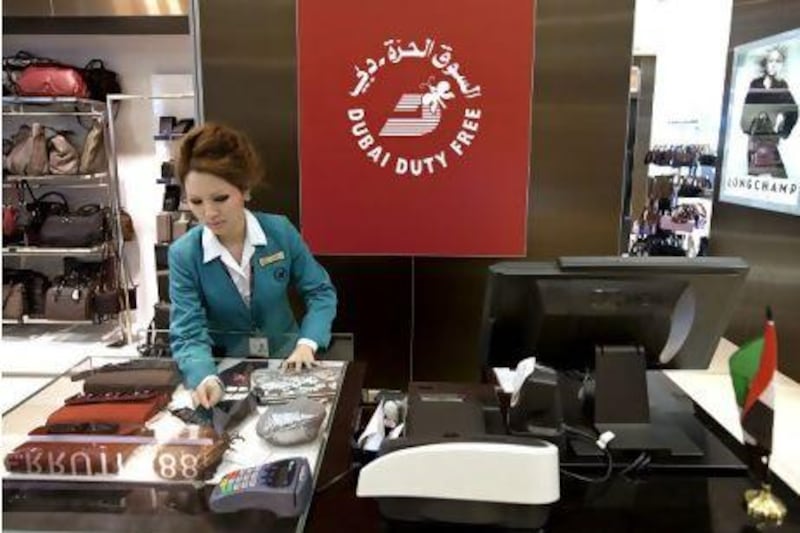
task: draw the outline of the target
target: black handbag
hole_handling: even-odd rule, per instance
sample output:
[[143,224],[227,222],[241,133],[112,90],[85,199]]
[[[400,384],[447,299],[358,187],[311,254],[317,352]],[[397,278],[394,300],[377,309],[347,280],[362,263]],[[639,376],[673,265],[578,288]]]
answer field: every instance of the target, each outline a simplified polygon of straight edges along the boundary
[[39,245],[46,247],[88,247],[104,242],[106,235],[106,211],[96,204],[89,204],[83,206],[73,213],[59,214],[53,214],[46,217],[39,231]]
[[749,130],[749,134],[752,136],[775,135],[772,120],[766,112],[762,112],[752,119]]
[[23,187],[31,197],[31,201],[25,203],[25,210],[22,212],[18,223],[24,234],[28,244],[33,245],[38,245],[40,241],[40,231],[46,219],[51,216],[68,214],[69,210],[67,201],[63,194],[53,191],[45,194],[39,197],[35,196],[26,180],[22,180]]
[[10,283],[18,283],[24,285],[24,313],[32,317],[40,317],[44,315],[45,301],[45,294],[50,285],[50,281],[47,276],[37,271],[25,269],[3,269],[3,275],[4,281]]
[[103,61],[99,59],[92,59],[86,65],[83,70],[83,76],[88,87],[90,99],[106,102],[106,98],[108,94],[117,94],[122,92],[117,72],[107,69]]

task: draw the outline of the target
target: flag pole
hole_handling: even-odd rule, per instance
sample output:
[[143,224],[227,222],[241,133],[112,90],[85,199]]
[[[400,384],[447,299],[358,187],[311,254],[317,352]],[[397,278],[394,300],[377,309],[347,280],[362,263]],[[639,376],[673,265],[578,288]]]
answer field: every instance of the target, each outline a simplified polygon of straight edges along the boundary
[[[755,449],[763,448],[763,453],[759,455],[764,468],[763,477],[760,481],[761,489],[750,489],[745,491],[744,497],[747,507],[747,511],[749,516],[761,522],[769,522],[780,526],[787,515],[787,509],[784,503],[772,492],[770,480],[771,474],[769,465],[771,457],[771,446],[764,448],[756,445]],[[773,317],[771,307],[767,306],[766,311],[767,326],[774,328]]]

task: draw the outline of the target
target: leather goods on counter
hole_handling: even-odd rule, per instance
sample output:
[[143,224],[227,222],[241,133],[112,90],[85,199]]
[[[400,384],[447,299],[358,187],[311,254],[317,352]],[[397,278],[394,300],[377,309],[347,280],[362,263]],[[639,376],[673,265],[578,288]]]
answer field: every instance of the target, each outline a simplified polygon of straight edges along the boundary
[[[117,473],[128,457],[140,444],[126,441],[114,442],[114,437],[152,437],[153,432],[140,425],[119,425],[113,424],[102,426],[87,424],[75,424],[73,425],[50,425],[38,427],[29,433],[30,436],[47,437],[47,440],[38,440],[25,442],[6,455],[4,463],[7,470],[11,472],[33,474],[55,474],[85,476]],[[90,436],[95,436],[98,440],[92,443]]]
[[84,392],[89,393],[122,392],[149,390],[171,394],[180,382],[180,374],[174,371],[155,369],[138,370],[96,374],[86,379],[84,383]]
[[97,423],[136,424],[143,425],[169,402],[169,395],[153,391],[138,391],[133,393],[79,394],[67,399],[64,406],[60,408],[50,415],[47,420],[48,425],[93,422]]
[[167,480],[204,480],[212,477],[224,454],[230,445],[231,439],[227,434],[219,435],[209,426],[192,425],[182,430],[175,439],[159,447],[154,460],[153,467],[158,476]]
[[79,372],[72,375],[72,381],[76,381],[87,378],[92,375],[103,373],[108,373],[121,371],[147,369],[173,369],[177,370],[177,363],[172,360],[160,360],[132,359],[119,363],[111,363]]

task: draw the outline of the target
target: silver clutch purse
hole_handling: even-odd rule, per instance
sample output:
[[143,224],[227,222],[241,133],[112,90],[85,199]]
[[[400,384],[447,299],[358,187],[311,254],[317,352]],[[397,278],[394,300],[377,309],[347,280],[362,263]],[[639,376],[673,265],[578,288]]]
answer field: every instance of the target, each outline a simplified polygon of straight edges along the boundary
[[326,415],[326,408],[321,404],[307,398],[298,398],[284,404],[269,406],[265,412],[261,415],[257,423],[256,431],[259,436],[271,444],[282,446],[288,446],[306,443],[316,439]]

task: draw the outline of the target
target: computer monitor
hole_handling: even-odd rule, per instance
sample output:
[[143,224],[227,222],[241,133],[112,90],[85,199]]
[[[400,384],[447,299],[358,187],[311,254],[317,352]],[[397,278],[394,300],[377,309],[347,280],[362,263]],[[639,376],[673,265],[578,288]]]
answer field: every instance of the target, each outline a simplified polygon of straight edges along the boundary
[[620,438],[616,447],[624,447],[627,439],[632,449],[667,448],[677,454],[697,452],[683,439],[665,434],[665,428],[655,428],[650,423],[645,369],[698,369],[707,368],[738,300],[749,268],[743,260],[735,258],[623,257],[565,257],[551,263],[503,262],[490,267],[482,320],[481,353],[485,367],[514,366],[524,357],[535,356],[538,363],[563,371],[570,370],[587,371],[594,379],[594,424],[599,430],[612,429]]

